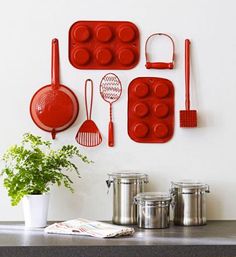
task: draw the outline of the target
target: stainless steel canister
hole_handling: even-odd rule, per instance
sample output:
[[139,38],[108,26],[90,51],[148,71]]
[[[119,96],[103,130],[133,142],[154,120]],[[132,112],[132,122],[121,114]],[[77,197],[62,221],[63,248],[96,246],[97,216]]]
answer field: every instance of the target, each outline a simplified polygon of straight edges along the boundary
[[191,226],[198,225],[205,225],[207,220],[206,217],[206,193],[209,193],[209,185],[200,182],[190,181],[186,181],[185,180],[178,182],[172,182],[171,187],[171,194],[173,198],[172,203],[174,215],[174,224],[177,225]]
[[118,224],[126,225],[127,224],[137,224],[137,206],[133,203],[134,196],[141,192],[144,192],[144,187],[145,183],[148,183],[148,176],[142,173],[126,172],[120,172],[116,173],[108,173],[109,178],[107,179],[107,185],[109,189],[113,182],[113,217],[112,219],[113,223]]
[[169,211],[170,207],[171,197],[168,193],[158,192],[148,192],[144,193],[141,193],[136,196],[135,195],[134,202],[137,204],[138,208],[138,226],[142,228],[165,228],[169,227]]

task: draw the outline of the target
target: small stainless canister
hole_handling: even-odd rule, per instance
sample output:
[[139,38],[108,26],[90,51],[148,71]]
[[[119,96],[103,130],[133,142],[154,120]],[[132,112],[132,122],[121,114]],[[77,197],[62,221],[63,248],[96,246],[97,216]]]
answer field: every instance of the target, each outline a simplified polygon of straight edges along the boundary
[[141,228],[165,228],[169,227],[169,211],[170,207],[171,197],[168,193],[156,192],[148,192],[144,193],[141,193],[136,196],[135,195],[134,202],[137,204],[138,208],[138,226]]
[[172,182],[171,187],[172,202],[174,218],[174,224],[179,225],[190,226],[205,225],[207,221],[206,216],[206,193],[209,193],[209,185],[199,182],[183,180],[179,182]]
[[108,188],[110,188],[112,182],[113,184],[113,215],[112,219],[113,223],[118,224],[126,225],[127,224],[137,224],[137,206],[133,203],[134,196],[141,192],[144,192],[144,186],[148,181],[148,176],[142,173],[128,172],[119,172],[115,173],[108,173],[109,179],[108,177],[107,184]]

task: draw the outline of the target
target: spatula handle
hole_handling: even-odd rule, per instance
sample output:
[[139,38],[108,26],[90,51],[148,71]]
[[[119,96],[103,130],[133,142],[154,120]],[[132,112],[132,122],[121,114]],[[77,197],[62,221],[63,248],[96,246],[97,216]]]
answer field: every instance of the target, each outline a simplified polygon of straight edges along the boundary
[[54,85],[58,86],[60,84],[59,73],[59,47],[58,38],[57,40],[56,38],[52,40],[52,52],[51,69],[51,84]]
[[[93,99],[93,81],[91,79],[87,79],[85,82],[85,99],[86,115],[88,120],[91,120],[92,111]],[[90,108],[88,105],[87,93],[88,89],[88,84],[90,84],[90,88],[91,92],[90,97]]]
[[189,39],[186,39],[185,42],[185,106],[186,110],[190,110],[190,45],[191,43]]

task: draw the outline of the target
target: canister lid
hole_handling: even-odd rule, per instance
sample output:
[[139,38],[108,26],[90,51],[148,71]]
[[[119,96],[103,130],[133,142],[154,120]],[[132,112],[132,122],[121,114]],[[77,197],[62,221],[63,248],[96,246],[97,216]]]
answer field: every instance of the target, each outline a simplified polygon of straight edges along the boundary
[[171,199],[171,197],[169,193],[163,192],[143,192],[145,193],[140,193],[135,196],[135,199],[137,202],[150,201],[148,202],[153,201],[151,202],[156,201],[154,202],[170,201]]
[[148,178],[148,175],[143,173],[134,172],[126,171],[128,172],[125,171],[121,172],[108,173],[108,175],[110,178],[117,179],[138,180],[145,180],[145,182]]
[[209,191],[209,185],[206,184],[198,181],[188,180],[181,180],[183,181],[174,182],[170,183],[172,184],[172,188],[187,189],[198,189],[206,191]]

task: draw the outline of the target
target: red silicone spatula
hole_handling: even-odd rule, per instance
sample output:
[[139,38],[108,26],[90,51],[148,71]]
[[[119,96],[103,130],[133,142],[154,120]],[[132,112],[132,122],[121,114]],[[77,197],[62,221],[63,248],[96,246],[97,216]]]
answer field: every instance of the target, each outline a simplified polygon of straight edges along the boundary
[[180,127],[186,128],[190,128],[197,127],[197,111],[195,110],[190,110],[190,41],[191,40],[187,39],[185,41],[185,110],[181,110],[180,113]]

